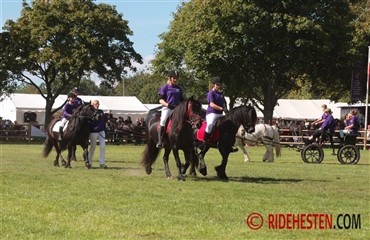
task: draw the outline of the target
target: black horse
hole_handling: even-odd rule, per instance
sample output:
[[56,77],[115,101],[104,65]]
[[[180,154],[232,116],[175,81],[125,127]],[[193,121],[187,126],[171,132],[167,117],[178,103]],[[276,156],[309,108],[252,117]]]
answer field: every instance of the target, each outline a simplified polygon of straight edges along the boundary
[[[174,156],[178,170],[178,180],[185,180],[182,170],[182,166],[179,155],[179,149],[183,150],[187,165],[192,164],[192,157],[194,153],[193,149],[194,149],[193,129],[200,126],[201,120],[200,114],[202,109],[201,103],[191,97],[187,100],[182,101],[174,110],[172,114],[169,118],[166,125],[166,132],[163,138],[164,148],[165,152],[163,157],[165,168],[166,177],[168,178],[172,177],[168,163],[170,151],[173,151]],[[156,160],[160,150],[155,146],[158,141],[158,133],[160,114],[158,111],[154,110],[148,114],[146,121],[146,132],[147,136],[146,147],[143,153],[141,163],[145,168],[147,174],[152,173],[152,166]]]
[[[249,133],[253,133],[254,131],[255,124],[257,120],[257,115],[255,110],[253,106],[248,105],[244,105],[235,108],[229,111],[226,115],[219,118],[218,119],[208,143],[203,147],[201,149],[200,153],[197,153],[199,160],[200,167],[199,171],[204,175],[207,175],[207,171],[204,159],[205,154],[207,153],[210,147],[218,148],[219,151],[222,157],[221,165],[215,167],[216,173],[217,171],[217,176],[221,179],[227,180],[228,178],[226,174],[226,167],[228,160],[229,154],[233,151],[232,147],[234,146],[236,133],[240,126],[243,125],[244,129]],[[196,137],[198,145],[201,145],[206,124],[204,121],[202,126],[196,133]]]
[[[88,157],[89,129],[90,124],[97,112],[95,108],[91,104],[79,106],[73,113],[63,134],[62,140],[58,140],[59,135],[58,128],[53,127],[61,120],[59,119],[55,119],[51,121],[48,125],[46,129],[47,133],[47,137],[44,143],[44,147],[43,149],[42,156],[46,158],[54,147],[57,153],[57,155],[54,162],[54,166],[59,166],[59,157],[61,157],[63,166],[70,169],[71,165],[70,163],[73,153],[73,149],[76,145],[80,145],[83,149],[83,156],[85,163],[85,168],[90,168]],[[65,150],[68,149],[68,154],[67,163],[64,159],[60,153]]]

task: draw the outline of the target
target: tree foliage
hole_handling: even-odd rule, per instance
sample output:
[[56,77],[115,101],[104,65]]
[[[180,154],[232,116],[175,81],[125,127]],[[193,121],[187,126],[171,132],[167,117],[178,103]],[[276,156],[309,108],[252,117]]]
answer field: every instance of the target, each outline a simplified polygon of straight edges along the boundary
[[161,36],[162,41],[158,46],[157,56],[153,63],[156,71],[162,71],[170,66],[180,67],[185,71],[206,82],[212,76],[218,75],[222,77],[226,86],[225,95],[230,96],[232,105],[237,96],[255,100],[260,106],[266,121],[271,120],[274,107],[278,99],[299,88],[310,82],[310,91],[324,93],[325,97],[335,100],[339,98],[341,93],[350,88],[351,68],[355,57],[351,52],[352,36],[354,29],[351,22],[355,17],[350,10],[347,0],[297,0],[293,1],[241,0],[226,1],[222,0],[205,1],[201,0],[192,0],[183,4],[179,9],[170,25],[169,31]]
[[[132,70],[137,70],[131,65],[131,61],[142,62],[142,58],[133,48],[133,44],[128,37],[132,32],[128,26],[128,22],[116,11],[115,7],[105,4],[96,4],[91,0],[72,0],[68,1],[60,0],[47,1],[35,0],[29,5],[24,1],[21,16],[16,22],[8,20],[4,27],[4,31],[1,35],[1,59],[5,61],[1,66],[1,70],[6,72],[6,78],[14,82],[18,81],[29,84],[37,88],[46,101],[46,123],[50,120],[53,104],[58,95],[74,86],[79,86],[82,77],[95,73],[103,79],[106,85],[111,86],[117,81],[121,81],[127,67]],[[38,85],[40,81],[44,84],[46,92],[42,92]]]

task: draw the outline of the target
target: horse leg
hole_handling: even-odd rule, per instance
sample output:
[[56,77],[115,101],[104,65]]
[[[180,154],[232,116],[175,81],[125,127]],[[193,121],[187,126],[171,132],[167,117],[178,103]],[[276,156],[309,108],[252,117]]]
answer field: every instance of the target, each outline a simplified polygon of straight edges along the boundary
[[228,178],[225,171],[226,169],[227,164],[228,160],[228,155],[229,157],[230,152],[231,146],[227,147],[219,147],[219,152],[221,153],[222,159],[221,165],[215,167],[216,172],[218,177],[223,180],[228,180]]
[[58,152],[54,161],[54,166],[59,167],[59,154]]
[[266,162],[273,162],[273,159],[271,159],[272,147],[268,142],[265,146],[266,150],[265,155],[264,153],[263,161]]
[[[91,167],[88,156],[89,155],[88,152],[88,144],[86,143],[85,145],[81,145],[81,146],[83,149],[83,158],[85,163],[85,167],[86,169],[90,169]],[[75,147],[74,152],[76,149]]]
[[71,159],[71,153],[72,149],[71,151],[71,146],[68,145],[68,149],[67,162],[64,166],[66,168],[71,168],[71,163],[70,165]]
[[182,168],[182,169],[181,173],[184,174],[186,173],[186,171],[190,165],[189,176],[195,177],[196,175],[195,167],[194,162],[194,160],[192,154],[192,149],[191,149],[187,151],[184,151],[185,159],[185,164]]
[[75,144],[72,148],[72,152],[71,161],[77,161],[76,155],[76,151],[77,147]]
[[178,149],[172,149],[173,153],[176,163],[176,165],[178,169],[178,180],[186,181],[185,180],[185,178],[181,171],[182,167],[181,161],[179,156],[179,152]]
[[168,162],[169,158],[169,155],[171,151],[171,148],[167,147],[166,146],[165,151],[163,157],[164,164],[165,166],[165,170],[166,178],[168,179],[172,177],[172,176],[169,166]]
[[204,159],[205,155],[208,151],[210,147],[208,146],[207,146],[203,149],[202,149],[200,153],[197,152],[197,148],[194,149],[196,150],[194,150],[199,160],[199,172],[204,176],[208,175],[207,174],[207,167]]

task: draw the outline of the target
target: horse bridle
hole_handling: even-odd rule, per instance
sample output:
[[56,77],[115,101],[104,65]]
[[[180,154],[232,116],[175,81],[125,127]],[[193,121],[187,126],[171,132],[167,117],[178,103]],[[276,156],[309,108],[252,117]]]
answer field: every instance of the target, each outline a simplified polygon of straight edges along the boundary
[[198,128],[199,128],[198,123],[201,123],[201,117],[197,114],[194,113],[191,108],[192,105],[190,101],[187,104],[187,111],[186,116],[188,119],[187,123],[188,122],[191,125],[193,129]]
[[247,106],[247,116],[249,117],[245,118],[244,119],[243,128],[244,128],[246,132],[250,134],[254,132],[255,124],[254,122],[253,124],[250,114],[250,110],[251,112],[252,108],[251,106]]

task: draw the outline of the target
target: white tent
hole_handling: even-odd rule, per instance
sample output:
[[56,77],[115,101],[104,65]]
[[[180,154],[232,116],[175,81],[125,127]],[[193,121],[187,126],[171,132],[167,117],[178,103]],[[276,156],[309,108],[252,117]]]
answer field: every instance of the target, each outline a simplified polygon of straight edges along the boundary
[[[3,101],[0,102],[0,116],[4,119],[8,119],[12,121],[16,121],[19,123],[24,123],[24,114],[27,112],[32,112],[36,113],[37,117],[36,119],[38,123],[43,124],[45,120],[45,107],[46,103],[44,98],[38,94],[20,94],[16,93],[11,95],[10,97],[5,97]],[[121,116],[125,118],[129,115],[133,121],[134,120],[139,117],[145,117],[148,111],[148,110],[135,96],[115,96],[111,97],[107,96],[88,96],[78,95],[83,101],[88,102],[94,99],[99,100],[101,109],[105,112],[111,111],[114,117]],[[62,105],[66,99],[66,95],[59,95],[53,106],[54,109]]]
[[[341,118],[342,114],[341,111],[341,107],[347,103],[335,103],[327,99],[304,100],[290,99],[279,99],[277,104],[274,109],[273,118],[280,118],[290,120],[300,119],[304,119],[313,120],[321,117],[322,113],[321,105],[326,104],[333,112],[334,118]],[[260,118],[264,117],[263,113],[256,108],[257,112],[257,116]],[[242,102],[237,100],[235,106],[241,105],[239,104]],[[229,98],[225,96],[227,104],[229,104]]]

